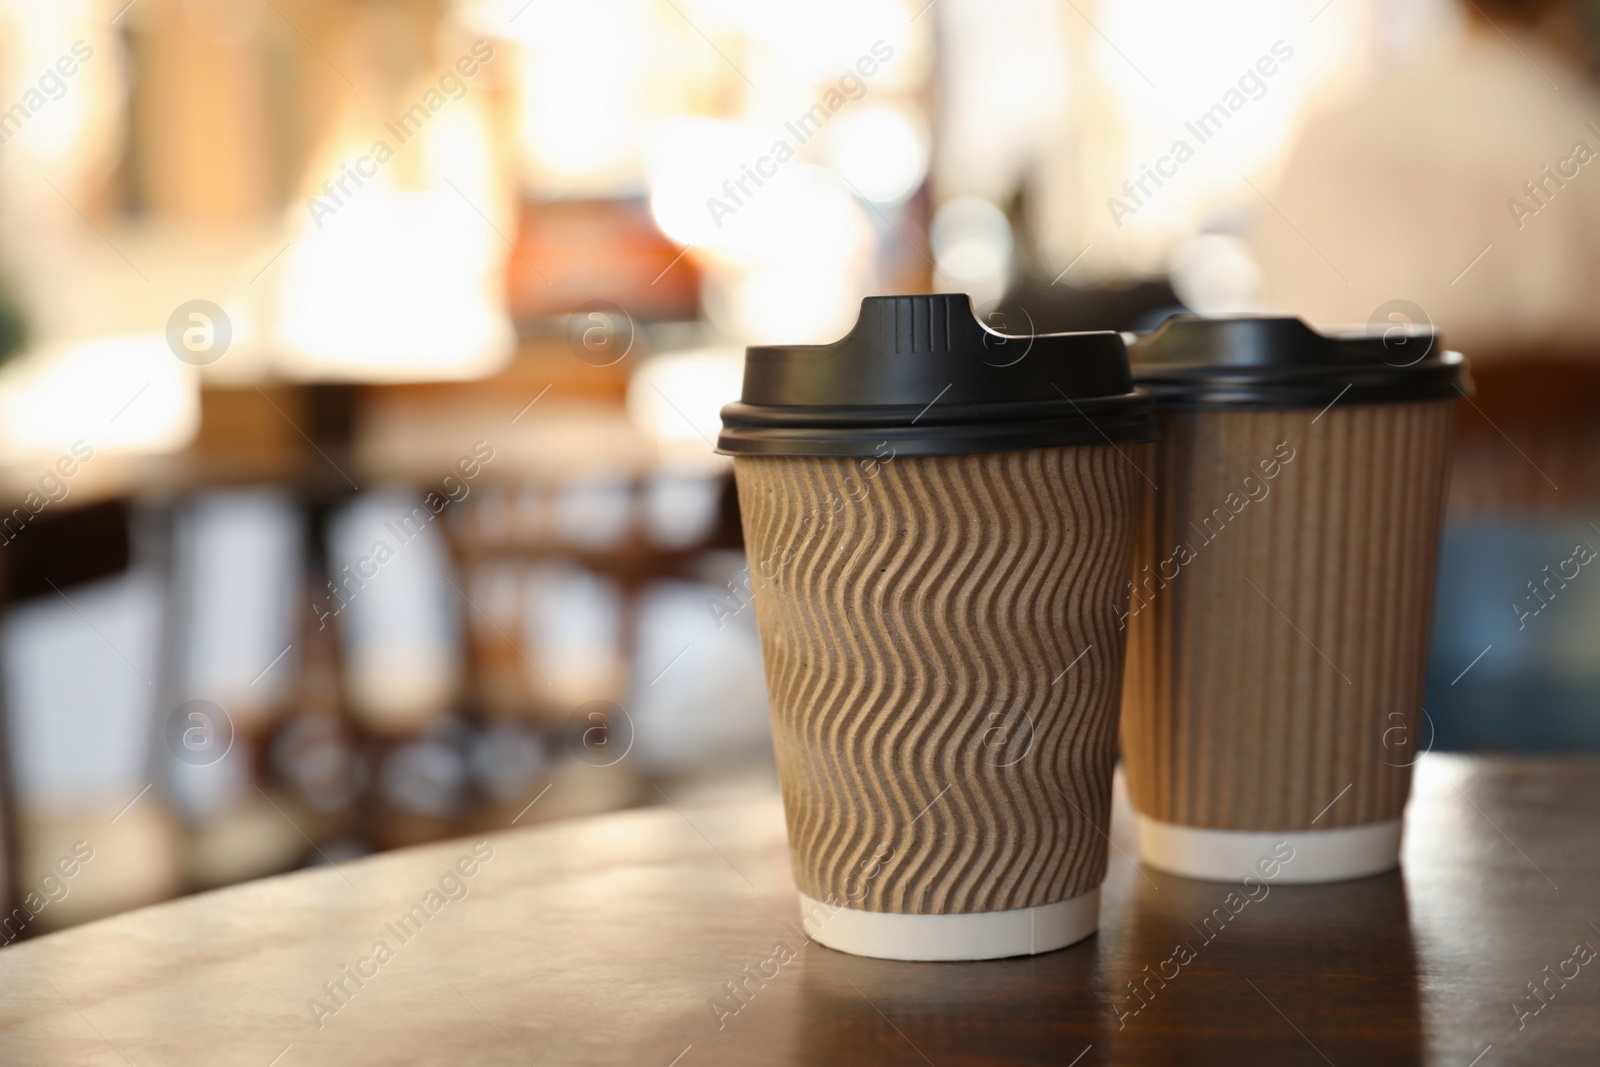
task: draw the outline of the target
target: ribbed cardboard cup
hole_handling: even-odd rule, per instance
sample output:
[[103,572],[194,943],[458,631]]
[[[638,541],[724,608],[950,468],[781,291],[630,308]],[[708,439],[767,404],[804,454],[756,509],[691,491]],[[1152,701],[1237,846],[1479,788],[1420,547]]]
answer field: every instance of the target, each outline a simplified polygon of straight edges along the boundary
[[1275,876],[1279,882],[1323,882],[1375,874],[1397,866],[1412,764],[1431,739],[1420,714],[1454,413],[1454,399],[1352,404],[1348,395],[1324,408],[1163,407],[1151,488],[1145,484],[1127,622],[1128,652],[1122,723],[1123,759],[1144,863],[1174,873],[1209,880],[1239,880],[1285,840],[1294,853]]
[[852,333],[833,345],[750,348],[742,399],[724,409],[719,449],[733,456],[795,878],[807,933],[825,945],[863,955],[912,960],[994,959],[1058,949],[1094,933],[1103,878],[1124,649],[1118,618],[1125,611],[1138,473],[1126,453],[1154,438],[1150,401],[1134,389],[1122,340],[1113,333],[1006,336],[979,324],[965,296],[868,298]]
[[1110,446],[1088,446],[882,461],[824,457],[739,457],[735,465],[795,874],[808,932],[819,941],[861,954],[904,959],[967,959],[1036,953],[1073,943],[1095,931],[1104,874],[1123,649],[1118,618],[1132,542],[1135,469]]

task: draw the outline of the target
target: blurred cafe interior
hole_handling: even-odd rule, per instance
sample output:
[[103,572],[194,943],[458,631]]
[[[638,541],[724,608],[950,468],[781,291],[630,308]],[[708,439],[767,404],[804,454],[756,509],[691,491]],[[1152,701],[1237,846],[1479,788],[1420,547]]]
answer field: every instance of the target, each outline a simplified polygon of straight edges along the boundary
[[720,406],[738,396],[744,345],[836,339],[872,293],[967,292],[991,325],[1011,331],[1149,330],[1173,312],[1283,311],[1323,326],[1432,324],[1472,360],[1477,393],[1461,406],[1427,694],[1427,747],[1459,751],[1600,751],[1600,578],[1585,574],[1600,533],[1600,165],[1600,9],[1591,3],[1478,0],[585,0],[0,0],[0,715],[4,893],[89,838],[96,857],[8,942],[187,893],[430,840],[638,806],[754,796],[775,789],[761,663],[728,461],[712,452]]

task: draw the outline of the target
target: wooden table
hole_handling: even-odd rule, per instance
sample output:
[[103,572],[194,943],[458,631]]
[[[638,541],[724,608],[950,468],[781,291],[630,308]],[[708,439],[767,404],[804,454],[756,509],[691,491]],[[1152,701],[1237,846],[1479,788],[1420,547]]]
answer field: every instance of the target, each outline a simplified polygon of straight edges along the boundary
[[[1419,764],[1403,873],[1326,887],[1275,886],[1207,942],[1195,928],[1229,889],[1140,870],[1113,851],[1099,936],[1044,957],[986,963],[908,964],[850,957],[801,940],[777,799],[717,808],[659,808],[491,835],[492,859],[475,861],[470,840],[418,848],[218,891],[106,920],[0,951],[0,1063],[89,1065],[528,1064],[841,1064],[1119,1063],[1540,1065],[1600,1062],[1600,961],[1573,963],[1575,946],[1600,944],[1600,762],[1431,757]],[[1149,981],[1142,1010],[1127,983],[1162,969],[1181,940],[1196,956],[1165,984]],[[1129,811],[1119,798],[1114,844],[1131,854]],[[1527,983],[1574,969],[1548,983],[1544,1002],[1534,1000]],[[744,1003],[729,996],[728,982],[744,984]],[[334,999],[323,985],[339,980],[347,991]]]

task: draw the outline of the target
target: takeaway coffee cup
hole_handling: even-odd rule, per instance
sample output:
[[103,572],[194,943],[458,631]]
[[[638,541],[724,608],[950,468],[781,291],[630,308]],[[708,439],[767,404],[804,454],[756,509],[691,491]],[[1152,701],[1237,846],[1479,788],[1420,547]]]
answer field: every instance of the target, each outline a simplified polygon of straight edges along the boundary
[[1455,402],[1471,388],[1465,361],[1426,330],[1377,335],[1323,335],[1294,318],[1177,316],[1129,344],[1136,380],[1155,397],[1162,434],[1144,503],[1127,614],[1128,650],[1122,729],[1124,765],[1144,863],[1200,879],[1235,880],[1286,840],[1294,858],[1282,864],[1281,881],[1320,882],[1371,875],[1398,865],[1402,815],[1419,744],[1419,720]]
[[901,959],[979,959],[1038,953],[1071,944],[1095,932],[1104,871],[1123,649],[1117,618],[1125,611],[1137,471],[1118,449],[1154,438],[1153,411],[1131,382],[1122,341],[1114,332],[1008,337],[980,325],[965,295],[867,298],[851,334],[831,345],[752,347],[747,353],[742,400],[724,408],[719,451],[733,455],[796,883],[806,930],[821,943],[856,954]]

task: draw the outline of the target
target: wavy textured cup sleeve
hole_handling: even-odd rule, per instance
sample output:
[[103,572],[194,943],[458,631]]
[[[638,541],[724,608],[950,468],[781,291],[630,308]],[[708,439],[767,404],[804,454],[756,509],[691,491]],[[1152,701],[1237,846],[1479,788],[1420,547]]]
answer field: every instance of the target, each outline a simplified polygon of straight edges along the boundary
[[935,915],[1001,911],[1055,903],[1093,890],[1104,878],[1123,658],[1120,617],[1125,607],[1137,470],[1115,448],[1077,446],[955,456],[888,458],[736,457],[735,466],[796,884],[805,897],[867,911]]

